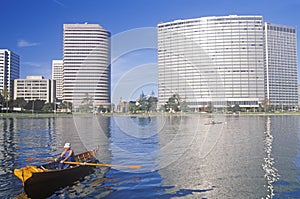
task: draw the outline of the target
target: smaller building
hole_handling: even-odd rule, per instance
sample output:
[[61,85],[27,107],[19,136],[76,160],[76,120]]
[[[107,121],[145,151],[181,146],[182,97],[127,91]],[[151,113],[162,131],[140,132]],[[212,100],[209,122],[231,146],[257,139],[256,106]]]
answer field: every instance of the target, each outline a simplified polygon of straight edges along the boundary
[[13,85],[14,79],[20,78],[19,77],[20,70],[19,65],[20,59],[19,55],[18,55],[11,51],[7,49],[0,49],[0,92],[3,92],[5,89],[8,93],[8,96],[10,100],[12,98],[13,90]]
[[55,80],[56,82],[56,95],[57,99],[62,100],[63,98],[63,60],[52,60],[52,80]]
[[18,98],[22,98],[26,100],[26,101],[35,100],[45,100],[46,103],[52,103],[55,101],[56,95],[55,89],[56,89],[55,81],[51,81],[50,79],[46,79],[45,80],[43,76],[27,76],[26,79],[15,79],[14,82],[14,100]]

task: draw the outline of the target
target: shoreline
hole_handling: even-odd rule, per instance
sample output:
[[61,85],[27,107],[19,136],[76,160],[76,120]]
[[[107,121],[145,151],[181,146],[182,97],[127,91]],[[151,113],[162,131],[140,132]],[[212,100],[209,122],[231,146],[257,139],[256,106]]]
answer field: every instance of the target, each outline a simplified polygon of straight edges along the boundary
[[0,118],[35,118],[56,117],[75,117],[73,116],[89,117],[93,116],[94,117],[107,116],[105,117],[116,116],[139,117],[143,117],[164,116],[172,116],[193,115],[206,115],[210,116],[215,115],[236,116],[283,116],[300,115],[300,112],[281,112],[271,113],[259,112],[253,113],[255,112],[247,113],[242,112],[238,113],[217,113],[219,112],[214,113],[192,112],[181,112],[175,113],[157,112],[153,112],[151,113],[140,113],[136,114],[124,113],[111,113],[97,114],[97,115],[90,113],[91,114],[83,113],[75,113],[71,114],[61,113],[34,113],[36,114],[28,113],[0,113]]

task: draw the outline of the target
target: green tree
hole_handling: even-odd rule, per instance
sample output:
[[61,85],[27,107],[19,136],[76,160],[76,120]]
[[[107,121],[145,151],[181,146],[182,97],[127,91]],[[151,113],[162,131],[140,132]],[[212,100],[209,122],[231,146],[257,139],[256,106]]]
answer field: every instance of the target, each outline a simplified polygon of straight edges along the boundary
[[136,104],[137,103],[129,102],[128,106],[128,110],[130,113],[134,113],[134,114],[138,112],[139,108]]
[[53,112],[54,108],[54,103],[47,103],[43,106],[42,111],[45,112]]
[[152,91],[151,95],[147,96],[142,92],[142,93],[139,98],[138,98],[136,102],[130,102],[128,106],[128,108],[129,112],[134,113],[141,112],[145,112],[156,111],[157,103],[157,97],[154,96],[154,92]]
[[241,109],[239,105],[237,104],[236,103],[233,107],[233,112],[237,112],[241,111]]
[[64,112],[72,112],[72,103],[70,102],[64,101],[58,105],[58,109],[59,109]]
[[45,102],[46,101],[42,100],[36,99],[38,100],[32,100],[28,102],[24,108],[24,109],[28,110],[32,110],[32,112],[36,112],[37,110],[37,112],[41,111],[45,104]]
[[178,94],[173,94],[168,100],[165,105],[165,111],[170,112],[176,112],[180,111],[180,98]]
[[23,98],[17,98],[17,99],[13,101],[13,107],[17,107],[23,109],[25,109],[23,108],[27,105],[27,101]]
[[0,98],[1,110],[2,112],[2,107],[4,107],[5,102],[4,95],[3,97],[2,93],[0,93]]
[[6,107],[6,112],[8,112],[8,109],[9,105],[8,107],[9,100],[9,96],[10,98],[9,93],[5,87],[2,91],[2,95],[4,100],[2,104],[3,104],[3,107]]
[[79,110],[82,112],[89,113],[87,112],[92,112],[93,108],[93,101],[92,97],[89,96],[87,92],[83,100],[82,101],[80,107],[79,105]]

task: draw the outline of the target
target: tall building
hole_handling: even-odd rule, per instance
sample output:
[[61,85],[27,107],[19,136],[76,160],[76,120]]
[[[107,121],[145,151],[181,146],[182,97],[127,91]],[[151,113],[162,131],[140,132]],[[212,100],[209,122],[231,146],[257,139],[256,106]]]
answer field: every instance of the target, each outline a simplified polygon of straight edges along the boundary
[[177,94],[186,101],[189,107],[194,108],[200,108],[210,105],[223,107],[229,105],[237,104],[242,107],[258,107],[258,103],[264,99],[264,38],[262,20],[262,16],[233,16],[211,17],[205,17],[193,19],[181,20],[158,24],[158,83],[159,105],[163,105],[173,94]]
[[5,89],[8,93],[10,98],[12,98],[13,92],[13,85],[14,79],[15,79],[19,78],[20,74],[19,59],[20,61],[19,55],[18,55],[11,51],[7,49],[0,49],[0,90],[1,94]]
[[298,102],[298,71],[297,54],[296,29],[293,27],[272,24],[270,23],[265,23],[264,27],[265,33],[265,49],[266,65],[265,70],[266,76],[265,80],[266,90],[266,99],[268,99],[269,103],[273,105],[278,105],[297,106]]
[[61,100],[62,98],[63,100],[63,60],[53,60],[52,63],[52,80],[55,80],[56,82],[56,98]]
[[92,99],[94,108],[100,106],[98,105],[109,106],[110,104],[110,77],[111,73],[110,58],[110,32],[106,30],[98,24],[89,24],[64,24],[63,39],[63,100],[65,100],[73,103],[73,108],[77,109],[83,102],[84,98]]
[[[297,90],[297,81],[296,44],[295,31],[293,34],[292,28],[282,28],[287,32],[276,30],[276,35],[273,29],[265,33],[265,26],[262,16],[243,16],[232,15],[228,16],[219,16],[205,17],[162,23],[158,24],[158,84],[159,106],[164,105],[173,94],[179,94],[182,100],[186,101],[189,107],[197,109],[201,109],[212,104],[215,107],[225,107],[229,105],[238,105],[246,108],[257,107],[268,99],[267,93],[271,96],[275,94],[275,89],[270,87],[270,83],[290,79],[289,83],[282,85],[282,89],[289,87],[289,91],[284,92],[280,99],[291,99],[296,96]],[[281,58],[276,59],[276,53],[281,53]],[[276,41],[281,37],[285,37],[280,41]],[[280,74],[276,72],[281,67]],[[294,100],[292,105],[298,105]],[[269,80],[265,79],[269,73]],[[265,51],[269,52],[268,57]],[[269,103],[272,104],[272,98]],[[283,70],[285,74],[282,75]]]
[[44,77],[40,76],[27,76],[26,79],[15,79],[14,82],[14,99],[21,98],[25,99],[26,101],[33,100],[45,100],[46,103],[53,103],[55,99],[55,81],[51,81],[50,79],[44,79]]

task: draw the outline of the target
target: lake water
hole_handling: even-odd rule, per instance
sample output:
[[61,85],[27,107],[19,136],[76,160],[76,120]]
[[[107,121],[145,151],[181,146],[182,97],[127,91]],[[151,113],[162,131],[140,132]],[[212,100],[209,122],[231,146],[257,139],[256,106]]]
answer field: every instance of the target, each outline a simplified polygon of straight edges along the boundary
[[[31,165],[41,164],[37,161],[28,161],[28,158],[41,158],[54,157],[61,152],[64,142],[71,142],[73,150],[77,153],[100,146],[100,151],[97,158],[100,162],[118,165],[141,165],[142,169],[136,170],[132,169],[108,168],[103,174],[103,169],[97,168],[94,173],[73,185],[54,193],[50,198],[182,198],[300,198],[300,116],[257,116],[233,115],[229,116],[219,115],[190,115],[139,117],[127,117],[123,116],[105,117],[98,116],[82,117],[77,116],[69,117],[40,118],[36,117],[28,118],[0,118],[0,198],[19,198],[24,197],[21,181],[13,175],[13,169]],[[217,123],[213,125],[208,123],[213,119]]]

